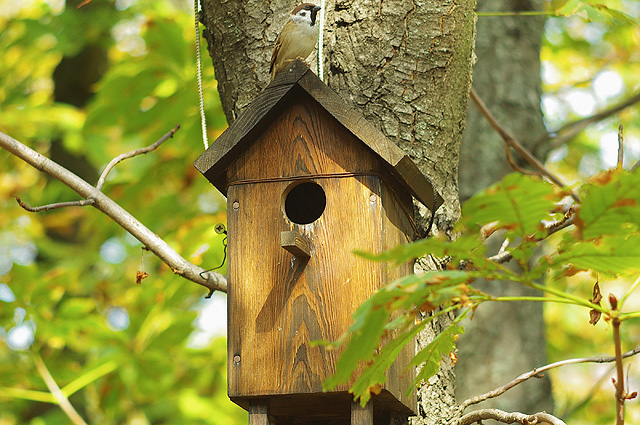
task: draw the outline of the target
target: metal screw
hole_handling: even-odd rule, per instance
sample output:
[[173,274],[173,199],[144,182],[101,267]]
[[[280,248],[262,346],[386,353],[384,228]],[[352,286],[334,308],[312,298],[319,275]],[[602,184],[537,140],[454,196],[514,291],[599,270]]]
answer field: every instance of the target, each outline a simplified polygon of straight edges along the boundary
[[233,358],[234,363],[235,363],[239,364],[241,360],[241,359],[240,355],[235,355]]
[[239,208],[239,203],[238,201],[234,201],[232,205],[232,206],[234,210],[238,210]]
[[215,226],[215,232],[218,234],[227,234],[226,229],[224,225],[225,224],[219,223]]
[[370,201],[372,202],[376,202],[376,196],[375,194],[371,194],[370,197]]

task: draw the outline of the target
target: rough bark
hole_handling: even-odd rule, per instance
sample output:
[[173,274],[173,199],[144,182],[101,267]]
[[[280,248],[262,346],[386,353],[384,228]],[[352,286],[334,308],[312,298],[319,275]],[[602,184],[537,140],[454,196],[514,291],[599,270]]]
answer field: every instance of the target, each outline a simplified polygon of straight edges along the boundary
[[[530,147],[545,132],[540,105],[541,90],[539,54],[545,20],[540,17],[481,17],[478,21],[476,52],[478,59],[474,67],[473,84],[476,91],[498,119],[526,146]],[[457,395],[460,400],[488,391],[507,382],[524,372],[546,363],[546,357],[542,303],[501,303],[483,305],[477,311],[472,321],[465,324],[467,331],[459,340],[459,353],[456,367],[457,381]],[[512,171],[506,160],[504,143],[473,106],[469,104],[466,127],[461,150],[460,175],[460,187],[461,199],[466,199]],[[530,381],[479,407],[496,407],[504,410],[529,412],[552,411],[553,404],[549,378]],[[542,10],[542,0],[487,0],[479,4],[479,11],[509,11]],[[475,285],[491,294],[508,296],[531,295],[531,291],[509,282],[475,282]]]
[[[343,98],[361,110],[364,115],[410,155],[418,165],[433,181],[446,203],[438,211],[436,222],[440,231],[448,231],[459,215],[457,174],[459,146],[461,141],[469,90],[475,26],[474,1],[464,0],[328,0],[325,7],[324,62],[325,82]],[[277,35],[297,1],[283,0],[264,2],[260,0],[233,1],[217,0],[202,0],[205,34],[213,61],[223,107],[230,123],[269,81],[268,70],[270,57]],[[450,368],[445,367],[432,381],[430,385],[419,389],[420,417],[415,420],[416,424],[448,424],[456,414],[453,375]],[[438,323],[419,339],[424,344],[444,324]]]

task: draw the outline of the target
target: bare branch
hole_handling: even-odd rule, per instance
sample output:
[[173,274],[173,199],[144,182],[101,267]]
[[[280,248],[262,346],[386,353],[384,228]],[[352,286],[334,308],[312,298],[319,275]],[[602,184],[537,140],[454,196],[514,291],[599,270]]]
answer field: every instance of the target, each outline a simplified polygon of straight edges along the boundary
[[507,144],[505,144],[505,149],[507,161],[509,164],[514,170],[523,174],[539,176],[539,173],[520,167],[514,160],[511,151],[511,147]]
[[622,110],[639,102],[640,102],[640,91],[639,91],[626,100],[610,108],[604,110],[596,114],[565,125],[559,129],[549,133],[542,138],[536,145],[546,142],[548,140],[552,140],[553,147],[561,146],[581,132],[588,126],[607,118]]
[[617,166],[618,170],[623,170],[624,150],[623,127],[622,123],[619,127],[618,132],[618,151]]
[[469,425],[483,420],[492,419],[503,423],[510,424],[516,423],[526,425],[542,425],[546,424],[551,425],[567,425],[562,420],[544,412],[529,415],[517,412],[507,412],[497,409],[481,409],[465,415],[458,421],[457,425]]
[[[489,123],[500,136],[509,148],[513,148],[518,153],[542,175],[561,188],[565,188],[566,186],[561,180],[547,169],[542,163],[511,135],[509,131],[504,128],[497,120],[479,97],[472,87],[470,94],[471,98],[481,113]],[[571,196],[578,202],[580,202],[579,196],[572,191]]]
[[114,166],[124,160],[143,154],[150,152],[158,148],[163,143],[170,138],[180,129],[180,125],[176,125],[175,127],[164,135],[157,141],[147,147],[134,150],[130,152],[119,155],[109,162],[101,174],[96,185],[97,190],[102,190],[108,175]]
[[16,201],[20,206],[27,211],[32,212],[37,212],[44,211],[75,206],[84,206],[93,205],[94,201],[93,199],[89,199],[73,201],[57,203],[49,204],[42,206],[36,207],[32,207],[26,204],[18,197],[16,197]]
[[[540,376],[544,372],[555,368],[572,364],[585,363],[610,363],[616,361],[616,356],[612,356],[608,357],[577,358],[565,360],[549,364],[525,373],[508,383],[494,390],[471,398],[466,400],[460,405],[463,410],[468,406],[479,403],[488,399],[496,397],[500,395],[519,384],[531,378]],[[627,358],[636,355],[640,352],[640,346],[621,355],[621,358]]]
[[[573,210],[570,210],[561,221],[554,222],[550,224],[545,227],[546,233],[545,237],[541,238],[535,238],[531,237],[531,240],[538,242],[545,239],[551,235],[563,229],[568,227],[574,223]],[[506,250],[506,246],[504,250],[502,247],[499,252],[495,255],[488,258],[488,260],[499,263],[504,263],[510,261],[513,257],[512,253]]]
[[[620,319],[615,315],[612,319],[613,335],[615,352],[616,374],[617,378],[611,378],[615,388],[616,410],[616,425],[624,425],[625,411],[625,402],[627,398],[627,395],[624,388],[624,373],[622,361],[623,357],[621,351],[620,328]],[[612,310],[617,311],[617,300],[613,294],[610,294],[609,298]]]
[[34,353],[33,356],[36,368],[44,381],[51,394],[52,394],[63,411],[74,425],[87,425],[83,418],[76,411],[55,381],[52,375],[51,375],[44,362],[38,353]]
[[226,277],[216,272],[208,272],[183,258],[161,238],[146,227],[127,211],[103,193],[70,171],[0,131],[0,146],[39,170],[44,172],[57,179],[78,193],[84,199],[93,199],[93,206],[111,218],[138,240],[171,268],[173,272],[185,278],[201,285],[212,291],[218,290],[226,293],[227,284]]

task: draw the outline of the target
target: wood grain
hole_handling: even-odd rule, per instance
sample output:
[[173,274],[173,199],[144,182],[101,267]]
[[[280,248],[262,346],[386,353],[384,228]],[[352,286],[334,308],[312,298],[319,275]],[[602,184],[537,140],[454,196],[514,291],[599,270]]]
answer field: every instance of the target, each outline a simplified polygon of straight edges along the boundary
[[[376,253],[410,241],[413,235],[407,211],[412,212],[411,196],[402,186],[386,184],[388,172],[384,163],[312,99],[304,101],[286,105],[281,113],[227,169],[230,183],[251,179],[252,183],[232,184],[228,191],[229,310],[228,351],[228,391],[231,399],[246,407],[253,398],[267,398],[272,407],[276,396],[297,397],[297,404],[281,409],[289,414],[311,414],[300,400],[307,400],[316,406],[312,411],[320,415],[332,411],[337,401],[318,396],[322,391],[322,381],[335,372],[335,365],[342,350],[330,350],[309,344],[315,340],[337,340],[348,328],[355,309],[385,283],[412,272],[412,265],[390,266],[384,263],[374,263],[353,255],[353,250],[361,249]],[[326,197],[326,207],[320,218],[310,224],[299,225],[288,220],[283,207],[283,199],[290,185],[299,184],[298,180],[281,180],[282,176],[293,177],[309,176],[308,180],[321,186]],[[415,398],[404,395],[414,375],[403,371],[415,348],[409,346],[388,373],[388,380],[379,396],[380,408],[407,416],[415,409]],[[293,232],[303,236],[313,248],[313,255],[304,261],[281,247],[282,232]],[[350,395],[348,382],[335,390],[348,410],[340,410],[348,421]],[[359,172],[365,174],[346,177],[319,177],[318,173]]]

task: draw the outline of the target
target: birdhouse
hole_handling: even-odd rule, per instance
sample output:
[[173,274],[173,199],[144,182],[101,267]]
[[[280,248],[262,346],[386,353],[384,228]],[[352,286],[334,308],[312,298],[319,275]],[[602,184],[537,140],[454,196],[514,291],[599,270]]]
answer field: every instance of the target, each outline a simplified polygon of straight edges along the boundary
[[295,61],[281,72],[257,97],[236,120],[195,162],[196,168],[227,197],[228,245],[228,394],[231,400],[249,411],[251,424],[289,424],[301,421],[323,421],[327,423],[390,423],[390,418],[415,414],[415,395],[405,395],[415,374],[406,366],[415,353],[415,346],[405,349],[390,370],[382,389],[364,409],[352,401],[348,383],[329,393],[322,393],[322,382],[334,373],[341,351],[310,344],[314,340],[336,341],[347,330],[357,307],[382,286],[413,271],[413,264],[397,266],[366,260],[353,254],[356,249],[377,253],[414,240],[418,233],[413,216],[412,196],[434,211],[443,203],[429,181],[408,157],[325,84],[300,61]]

